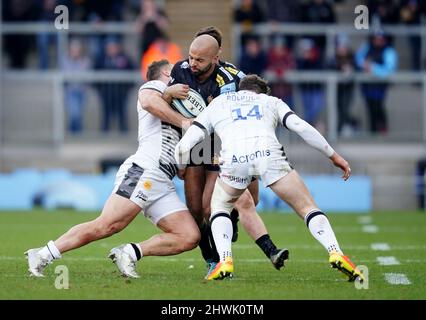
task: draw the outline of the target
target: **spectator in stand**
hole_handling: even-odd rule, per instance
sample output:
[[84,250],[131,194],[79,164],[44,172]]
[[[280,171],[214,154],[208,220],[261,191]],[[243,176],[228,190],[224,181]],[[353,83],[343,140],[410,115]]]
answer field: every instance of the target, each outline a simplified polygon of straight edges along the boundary
[[395,24],[399,21],[398,16],[398,11],[396,6],[393,0],[368,0],[367,5],[369,9],[370,19],[370,24],[374,26],[379,26],[385,24]]
[[[324,107],[324,89],[321,83],[310,82],[300,84],[300,88],[304,110],[304,118],[308,123],[322,131],[321,125],[319,122],[319,116]],[[323,69],[323,64],[321,60],[320,50],[313,40],[308,38],[302,38],[299,42],[297,60],[297,69],[305,71],[314,71]]]
[[172,65],[179,61],[184,59],[180,47],[175,43],[169,40],[167,36],[163,35],[155,40],[149,47],[147,51],[142,55],[141,64],[141,75],[143,80],[146,81],[146,73],[149,66],[155,61],[159,61],[164,59],[168,60]]
[[242,52],[239,64],[240,70],[247,74],[255,74],[262,75],[266,67],[266,56],[259,41],[258,37],[252,36],[247,39],[246,43]]
[[153,0],[141,0],[140,9],[140,13],[136,20],[137,22],[137,30],[141,33],[142,37],[141,46],[141,56],[146,52],[152,43],[159,38],[162,38],[163,36],[168,34],[169,25],[169,21],[167,16],[164,10],[158,7],[156,2]]
[[[302,11],[302,21],[307,23],[322,24],[336,23],[336,18],[333,6],[329,4],[326,0],[312,0],[306,4]],[[326,36],[317,36],[311,37],[315,42],[315,44],[320,50],[321,59],[323,59],[325,50],[326,40]]]
[[[44,70],[49,69],[50,63],[50,55],[49,53],[51,44],[57,45],[58,41],[58,33],[37,33],[37,43],[39,63],[39,69]],[[41,0],[38,4],[39,6],[38,11],[38,21],[45,23],[53,23],[56,17],[55,8],[58,3],[56,0]]]
[[282,0],[267,0],[267,14],[266,16],[268,21],[274,24],[278,24],[288,22],[297,23],[295,22],[300,22],[301,18],[301,5],[300,0],[286,0],[284,4]]
[[[118,22],[123,20],[123,9],[124,3],[120,0],[105,0],[101,1],[97,0],[76,0],[81,1],[80,6],[82,6],[84,11],[82,17],[83,21],[89,22],[95,25],[101,24],[105,22]],[[89,36],[90,40],[89,45],[89,55],[96,61],[105,59],[104,53],[107,40],[108,37],[114,37],[117,39],[121,40],[122,34],[109,33],[108,35],[104,34],[94,34]]]
[[241,25],[241,47],[244,48],[246,40],[251,36],[253,29],[254,25],[258,23],[264,22],[264,15],[262,11],[255,0],[241,0],[239,5],[234,11],[234,21]]
[[121,0],[101,0],[103,1],[95,0],[73,0],[77,3],[76,6],[81,5],[84,9],[84,13],[83,20],[90,21],[117,21],[123,21],[124,2]]
[[272,36],[271,45],[268,51],[267,56],[267,72],[270,73],[278,79],[270,84],[271,90],[273,96],[280,98],[290,106],[294,105],[293,102],[292,86],[284,80],[285,73],[289,70],[294,70],[296,67],[296,62],[292,53],[292,52],[286,44],[285,38],[278,36]]
[[[371,37],[369,41],[361,46],[356,53],[356,63],[357,67],[367,73],[380,78],[385,78],[394,73],[397,67],[398,58],[396,50],[390,45],[388,40],[383,32],[378,31]],[[362,84],[362,93],[365,99],[370,125],[370,131],[373,133],[387,133],[388,127],[385,106],[386,95],[388,86],[386,82],[366,83]]]
[[355,61],[353,52],[350,46],[350,40],[346,34],[340,34],[337,38],[335,58],[330,64],[330,68],[341,72],[345,79],[338,83],[337,92],[338,127],[339,134],[345,136],[349,136],[358,128],[358,121],[353,118],[350,111],[354,89],[354,82],[353,77],[355,69]]
[[[34,36],[32,35],[11,34],[7,34],[3,36],[4,38],[4,49],[9,58],[9,64],[11,68],[24,69],[26,66],[26,60],[29,53]],[[35,3],[34,0],[10,0],[8,1],[2,1],[2,18],[4,22],[16,23],[34,21],[36,17]]]
[[[67,111],[68,129],[73,134],[81,132],[83,125],[83,120],[84,108],[86,97],[86,93],[87,89],[85,85],[77,82],[66,83],[65,90],[65,106]],[[89,58],[84,53],[83,46],[80,40],[74,39],[70,41],[68,56],[63,59],[62,66],[62,70],[65,72],[82,72],[90,69],[91,64]]]
[[[404,24],[412,26],[419,26],[421,22],[421,17],[424,12],[426,5],[424,2],[423,4],[423,8],[421,8],[420,0],[402,0],[400,7],[400,21]],[[418,71],[422,69],[421,54],[421,39],[419,35],[408,35],[409,44],[411,49],[411,69],[414,71]]]
[[[99,91],[103,106],[102,129],[105,133],[110,130],[111,122],[117,117],[119,128],[121,132],[127,132],[128,128],[127,117],[127,106],[126,102],[128,92],[132,86],[132,83],[120,82],[113,83],[111,82],[102,82],[95,85]],[[107,39],[106,51],[103,58],[96,62],[95,68],[101,70],[114,70],[121,71],[133,69],[133,65],[129,57],[124,53],[121,45],[118,40],[114,38]]]
[[[301,21],[302,13],[302,6],[300,0],[286,0],[284,4],[282,0],[267,0],[266,3],[267,12],[266,17],[267,20],[270,24],[271,33],[275,33],[280,24],[289,23],[297,23]],[[294,36],[287,35],[283,36],[288,48],[293,48]]]

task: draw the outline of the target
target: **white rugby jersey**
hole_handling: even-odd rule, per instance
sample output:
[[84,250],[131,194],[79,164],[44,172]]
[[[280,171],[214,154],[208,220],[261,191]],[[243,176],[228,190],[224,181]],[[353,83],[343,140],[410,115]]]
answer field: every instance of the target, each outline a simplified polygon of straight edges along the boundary
[[[138,99],[137,105],[138,115],[138,138],[139,146],[137,152],[126,160],[130,161],[145,169],[149,169],[158,168],[171,179],[177,174],[177,168],[174,157],[174,153],[175,147],[181,137],[180,128],[162,121],[150,113],[143,109]],[[151,89],[163,93],[168,86],[160,80],[154,80],[144,83],[139,90],[146,89]]]
[[221,158],[225,161],[224,157],[238,157],[227,161],[244,163],[251,159],[238,159],[242,155],[249,155],[254,151],[254,157],[259,158],[274,154],[282,154],[283,149],[276,136],[275,131],[277,125],[282,124],[285,117],[293,113],[289,107],[280,99],[264,94],[257,94],[251,91],[241,90],[241,91],[223,94],[213,100],[210,104],[195,120],[194,124],[205,128],[209,134],[215,131],[219,136],[222,142]]

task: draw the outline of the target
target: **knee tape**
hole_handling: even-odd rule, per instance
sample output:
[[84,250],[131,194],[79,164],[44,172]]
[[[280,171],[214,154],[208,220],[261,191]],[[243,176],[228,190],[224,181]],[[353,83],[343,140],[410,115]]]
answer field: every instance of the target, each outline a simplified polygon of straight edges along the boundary
[[239,196],[232,196],[227,193],[218,182],[219,181],[216,181],[211,201],[211,211],[212,215],[219,212],[225,212],[229,214],[232,210],[234,206],[235,201],[237,200]]

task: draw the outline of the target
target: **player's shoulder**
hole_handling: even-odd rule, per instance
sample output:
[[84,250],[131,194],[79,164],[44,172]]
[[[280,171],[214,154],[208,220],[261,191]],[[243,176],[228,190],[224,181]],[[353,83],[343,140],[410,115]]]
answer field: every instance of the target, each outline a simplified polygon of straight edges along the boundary
[[172,72],[185,72],[190,70],[190,67],[188,59],[184,59],[186,60],[182,60],[175,63],[172,69]]
[[165,83],[159,80],[153,80],[146,82],[140,87],[139,91],[144,89],[148,89],[160,92],[161,93],[163,93],[167,86]]
[[237,91],[238,85],[240,80],[237,75],[233,74],[229,71],[222,65],[219,64],[217,67],[216,78],[216,83],[220,90],[220,94]]
[[224,68],[224,69],[235,77],[237,77],[240,79],[241,79],[246,75],[243,71],[238,69],[235,65],[227,61],[224,61],[220,60],[219,63],[220,66]]
[[187,82],[192,78],[191,76],[190,67],[188,59],[184,60],[182,60],[175,63],[172,69],[171,74],[171,79],[170,84],[178,83]]
[[281,99],[277,97],[268,95],[266,94],[259,94],[259,98],[266,104],[271,108],[276,111],[279,109],[284,108],[286,111],[286,109],[291,110],[289,106]]

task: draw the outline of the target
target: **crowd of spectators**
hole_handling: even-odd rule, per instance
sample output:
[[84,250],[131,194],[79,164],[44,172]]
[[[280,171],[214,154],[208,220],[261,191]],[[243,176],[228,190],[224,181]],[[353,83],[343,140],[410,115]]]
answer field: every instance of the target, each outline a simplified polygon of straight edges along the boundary
[[[29,22],[48,22],[53,23],[57,17],[54,9],[59,5],[65,5],[68,9],[70,22],[83,22],[98,25],[104,22],[113,22],[134,21],[134,26],[139,42],[139,52],[130,56],[126,51],[123,34],[97,34],[82,36],[73,35],[69,40],[68,52],[62,57],[57,57],[58,37],[60,33],[47,33],[41,32],[34,35],[26,34],[8,34],[3,36],[4,51],[9,69],[21,69],[34,68],[34,60],[31,65],[29,57],[32,52],[36,52],[36,68],[43,71],[54,69],[60,69],[66,72],[80,72],[90,70],[103,70],[107,71],[120,70],[141,70],[141,79],[145,79],[146,69],[150,62],[164,58],[174,62],[183,58],[180,48],[169,40],[168,33],[170,27],[168,17],[157,1],[153,0],[29,0],[10,0],[2,2],[2,21],[14,23]],[[104,132],[110,131],[115,125],[120,132],[127,132],[128,128],[127,115],[127,96],[134,83],[104,81],[92,83],[91,87],[98,93],[102,108],[102,113],[100,123],[100,129]],[[67,115],[67,125],[69,132],[73,134],[80,133],[84,128],[84,118],[85,108],[89,86],[81,83],[72,82],[66,83],[64,92]]]
[[[296,70],[308,71],[329,70],[339,71],[348,79],[339,82],[337,91],[338,131],[357,130],[358,122],[351,114],[350,107],[355,87],[351,75],[355,72],[365,72],[381,77],[386,77],[398,68],[398,53],[393,44],[395,39],[385,34],[378,28],[376,33],[368,37],[361,46],[353,47],[349,35],[339,34],[335,40],[335,54],[331,57],[326,54],[326,36],[281,34],[277,30],[280,25],[288,23],[320,24],[339,23],[339,18],[336,12],[336,4],[348,0],[263,0],[234,0],[233,22],[241,26],[241,55],[236,63],[245,73],[274,74],[277,80],[272,84],[272,93],[293,106],[295,85],[288,84],[283,77],[287,71]],[[42,70],[60,68],[69,72],[95,69],[102,70],[140,70],[143,79],[148,63],[165,57],[174,62],[183,58],[182,50],[169,39],[170,20],[156,0],[9,0],[2,3],[2,18],[4,22],[55,21],[54,8],[59,4],[68,6],[71,22],[87,22],[95,25],[104,22],[134,21],[139,38],[137,61],[125,51],[123,35],[95,34],[70,40],[69,55],[58,60],[53,49],[58,43],[58,34],[40,33],[36,35],[8,34],[3,36],[3,49],[7,57],[8,67],[14,69],[24,69],[28,67],[28,57],[31,52],[37,51],[37,69]],[[408,25],[420,25],[426,18],[426,1],[416,0],[365,0],[364,4],[368,6],[370,24],[376,26],[391,24]],[[131,85],[124,83],[97,83],[92,86],[99,94],[103,107],[101,130],[110,131],[112,118],[118,120],[117,128],[124,133],[128,128],[126,121],[126,97]],[[361,89],[366,105],[370,131],[374,133],[387,133],[387,120],[384,103],[388,86],[384,83],[363,83]],[[325,106],[325,89],[323,83],[310,82],[297,84],[300,94],[304,118],[314,126],[321,127],[320,116]],[[75,133],[82,131],[87,86],[73,83],[67,84],[65,93],[70,132]],[[410,58],[410,68],[415,71],[424,69],[426,61],[421,61],[421,36],[411,34],[407,36]],[[266,47],[264,37],[256,33],[254,27],[261,23],[268,23],[270,32]]]
[[[344,134],[358,129],[359,121],[351,115],[351,105],[355,87],[352,75],[356,72],[362,72],[385,78],[398,68],[398,53],[394,46],[394,38],[383,33],[383,25],[420,25],[426,18],[426,2],[418,0],[368,0],[363,3],[369,8],[369,23],[375,31],[358,47],[353,46],[349,35],[342,33],[337,36],[334,43],[335,51],[332,56],[326,54],[326,37],[314,35],[287,35],[278,32],[277,26],[290,23],[319,24],[339,23],[339,18],[336,14],[336,3],[345,1],[311,0],[304,1],[290,0],[283,1],[275,0],[258,1],[254,0],[239,0],[234,9],[234,22],[241,26],[241,55],[237,65],[247,73],[272,74],[277,79],[272,86],[272,93],[292,105],[295,86],[285,82],[283,75],[288,71],[294,70],[307,71],[331,70],[340,71],[344,79],[337,84],[338,132]],[[365,102],[369,132],[383,134],[388,131],[387,117],[385,104],[388,85],[384,83],[361,83],[361,92]],[[296,86],[300,93],[303,116],[310,123],[321,130],[322,124],[320,118],[321,111],[325,108],[325,91],[324,84],[311,81],[307,83],[300,83]],[[426,61],[421,61],[421,40],[419,35],[407,35],[410,52],[410,67],[414,72],[424,69]],[[267,41],[259,36],[255,29],[256,25],[267,24],[271,34]]]

